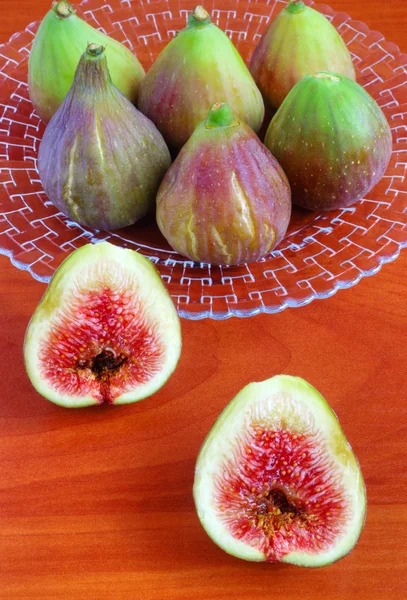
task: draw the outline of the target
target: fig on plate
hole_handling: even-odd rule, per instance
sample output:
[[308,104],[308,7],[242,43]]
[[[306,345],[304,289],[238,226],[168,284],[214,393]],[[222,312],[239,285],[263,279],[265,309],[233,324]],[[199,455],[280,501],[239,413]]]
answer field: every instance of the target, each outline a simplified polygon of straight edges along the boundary
[[321,567],[338,560],[351,551],[356,544],[364,524],[366,507],[366,498],[363,478],[356,458],[341,428],[336,416],[322,396],[302,378],[280,375],[259,383],[251,383],[241,390],[223,411],[204,442],[197,460],[193,493],[198,514],[203,527],[216,544],[228,553],[242,559],[254,561],[283,562],[310,567]]
[[290,188],[285,175],[279,164],[249,127],[235,118],[229,106],[224,103],[215,103],[209,111],[207,119],[200,124],[183,148],[164,178],[157,195],[157,223],[165,238],[176,251],[194,261],[222,265],[232,265],[257,260],[272,250],[284,238],[291,214]]
[[283,167],[291,186],[293,202],[305,208],[319,211],[346,207],[364,197],[382,177],[390,160],[392,149],[392,135],[386,119],[382,111],[370,95],[357,83],[339,74],[321,72],[308,76],[295,85],[271,121],[264,142]]
[[244,121],[256,132],[260,129],[264,115],[264,104],[260,93],[252,77],[243,60],[227,35],[211,22],[209,15],[202,6],[197,6],[189,16],[187,27],[178,33],[161,52],[144,79],[141,88],[139,100],[139,109],[155,123],[169,145],[174,148],[180,148],[189,138],[198,124],[204,119],[210,106],[216,102],[227,102],[238,119]]
[[278,108],[294,85],[305,76],[320,71],[328,71],[340,73],[351,79],[356,80],[354,68],[350,54],[342,38],[333,25],[320,13],[298,0],[290,0],[287,5],[271,22],[256,48],[251,59],[250,69],[267,105],[271,108]]
[[47,127],[40,145],[38,161],[39,172],[44,189],[52,203],[67,216],[81,225],[95,229],[110,230],[133,224],[155,206],[155,196],[160,183],[171,162],[169,151],[161,135],[152,122],[134,107],[130,102],[114,85],[111,80],[103,47],[91,43],[80,59],[71,89]]
[[113,82],[124,95],[133,103],[137,102],[140,84],[144,76],[144,70],[134,54],[122,44],[94,28],[76,15],[76,10],[65,0],[53,3],[52,9],[44,17],[36,34],[30,54],[28,69],[28,81],[30,98],[42,121],[48,122],[54,114],[67,94],[72,84],[77,66],[86,45],[90,42],[106,47],[106,51],[109,67]]
[[103,242],[95,245],[89,244],[73,252],[56,271],[28,326],[24,344],[24,355],[27,372],[33,385],[40,394],[54,403],[71,408],[102,404],[124,404],[138,401],[151,395],[164,385],[176,367],[181,352],[181,338],[179,318],[171,299],[152,262],[138,253]]

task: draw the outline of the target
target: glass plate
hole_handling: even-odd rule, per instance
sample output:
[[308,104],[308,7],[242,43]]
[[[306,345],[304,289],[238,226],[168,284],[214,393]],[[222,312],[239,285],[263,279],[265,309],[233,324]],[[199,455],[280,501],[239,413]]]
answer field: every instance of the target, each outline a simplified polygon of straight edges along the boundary
[[[39,23],[33,23],[0,48],[0,185],[0,253],[8,255],[15,266],[28,271],[38,280],[48,282],[59,264],[70,252],[86,243],[108,240],[112,243],[139,251],[155,263],[182,317],[193,319],[211,318],[224,319],[233,316],[247,317],[261,312],[272,313],[306,304],[316,298],[328,298],[339,289],[355,285],[363,276],[375,274],[384,262],[394,260],[407,242],[407,195],[406,176],[407,154],[407,59],[394,44],[387,42],[380,33],[370,31],[366,25],[334,11],[326,5],[314,4],[315,8],[331,20],[348,45],[357,69],[358,80],[383,108],[392,130],[394,143],[391,162],[383,179],[364,199],[349,208],[320,214],[295,209],[287,235],[278,248],[258,262],[232,267],[215,267],[186,260],[170,249],[152,220],[144,220],[131,227],[110,233],[87,230],[70,221],[54,208],[43,191],[36,167],[37,152],[44,128],[29,99],[27,85],[27,68],[29,51]],[[91,24],[125,44],[135,52],[145,68],[149,68],[157,54],[186,22],[187,13],[196,5],[198,0],[169,1],[89,0],[80,4],[79,13]],[[255,46],[272,16],[286,4],[286,0],[257,1],[209,0],[204,4],[214,20],[231,38],[247,63]]]

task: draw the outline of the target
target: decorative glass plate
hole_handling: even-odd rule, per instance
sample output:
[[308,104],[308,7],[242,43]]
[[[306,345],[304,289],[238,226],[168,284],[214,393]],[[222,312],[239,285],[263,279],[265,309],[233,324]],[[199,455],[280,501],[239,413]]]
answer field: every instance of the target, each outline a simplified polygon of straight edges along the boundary
[[[155,263],[182,317],[197,319],[208,317],[222,320],[231,316],[250,316],[261,312],[272,313],[333,295],[338,289],[353,286],[364,276],[376,273],[384,262],[394,260],[407,242],[407,56],[401,54],[397,46],[386,41],[380,33],[370,31],[366,25],[328,7],[311,1],[311,5],[331,20],[348,45],[356,67],[358,79],[383,109],[392,129],[394,144],[391,162],[383,179],[364,199],[349,208],[320,214],[295,209],[287,236],[277,249],[260,261],[235,267],[215,267],[186,260],[170,249],[152,220],[144,220],[131,227],[110,233],[87,230],[68,220],[49,202],[42,188],[36,167],[37,152],[44,128],[29,99],[27,84],[27,67],[30,48],[39,23],[33,23],[0,48],[0,253],[8,255],[15,266],[28,271],[38,280],[48,282],[58,266],[70,252],[86,243],[107,240],[115,244],[137,250]],[[199,0],[140,0],[87,0],[79,6],[79,14],[94,26],[122,42],[135,52],[146,70],[174,34],[185,26],[188,13]],[[286,4],[286,0],[253,1],[209,0],[203,3],[215,22],[228,34],[244,58],[248,62],[255,46],[272,16]]]

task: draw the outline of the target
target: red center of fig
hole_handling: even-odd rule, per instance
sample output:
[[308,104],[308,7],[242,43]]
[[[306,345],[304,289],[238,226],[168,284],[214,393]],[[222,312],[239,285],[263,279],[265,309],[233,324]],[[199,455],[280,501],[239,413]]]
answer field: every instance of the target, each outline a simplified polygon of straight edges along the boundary
[[54,319],[54,323],[42,345],[40,359],[44,376],[52,387],[69,396],[91,396],[102,402],[112,403],[118,396],[146,383],[160,371],[164,358],[159,338],[153,327],[147,325],[140,304],[134,295],[134,290],[125,287],[119,291],[106,286],[100,289],[89,291],[75,290],[75,294]]
[[227,462],[221,470],[222,474],[217,480],[215,501],[219,516],[233,536],[265,553],[266,560],[273,562],[292,552],[303,551],[310,553],[327,550],[334,544],[350,517],[349,504],[342,485],[340,471],[325,449],[322,436],[317,433],[297,434],[280,429],[268,430],[261,426],[253,425],[246,436],[237,442],[235,458]]

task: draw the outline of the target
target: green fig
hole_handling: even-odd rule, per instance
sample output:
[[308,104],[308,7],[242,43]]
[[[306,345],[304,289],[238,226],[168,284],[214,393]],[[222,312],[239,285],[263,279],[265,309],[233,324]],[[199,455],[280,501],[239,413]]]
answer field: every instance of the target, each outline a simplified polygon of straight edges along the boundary
[[30,98],[36,110],[43,121],[48,122],[59,107],[71,87],[77,65],[85,47],[90,42],[105,46],[110,70],[113,82],[124,95],[133,103],[137,102],[140,84],[144,76],[143,67],[129,49],[112,38],[95,29],[75,14],[76,10],[65,0],[53,3],[53,7],[44,17],[36,34],[30,54],[28,69],[28,81]]
[[71,89],[46,128],[39,150],[38,169],[44,189],[52,203],[74,221],[84,226],[96,229],[109,230],[131,225],[155,206],[155,196],[159,185],[171,161],[168,149],[161,135],[152,122],[134,107],[130,102],[114,85],[111,80],[103,47],[90,43],[79,62]]
[[278,108],[293,86],[305,76],[320,71],[328,71],[342,74],[351,79],[356,80],[354,68],[350,54],[343,40],[335,28],[322,14],[308,6],[299,0],[290,0],[285,8],[273,19],[257,46],[253,54],[250,67],[251,72],[261,92],[266,103],[271,108]]
[[373,98],[358,84],[342,75],[322,72],[304,78],[294,86],[274,116],[266,133],[265,144],[281,164],[291,185],[293,203],[309,209],[319,211],[345,207],[364,197],[381,178],[390,160],[392,149],[392,135],[385,116]]
[[279,164],[251,129],[243,122],[237,121],[227,103],[216,103],[210,109],[206,120],[202,122],[182,149],[162,182],[157,197],[157,222],[163,235],[176,251],[194,261],[222,265],[232,265],[257,260],[269,252],[283,239],[289,223],[291,211],[290,189],[284,173]]
[[261,95],[240,55],[229,38],[211,22],[209,15],[202,6],[197,6],[189,16],[188,24],[162,51],[148,72],[141,86],[139,105],[140,110],[154,122],[172,148],[180,148],[189,138],[198,124],[204,119],[210,106],[216,102],[227,102],[238,119],[244,121],[256,132],[260,129],[264,115],[264,105]]

